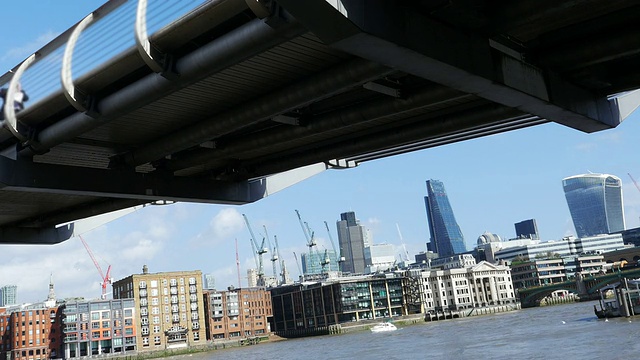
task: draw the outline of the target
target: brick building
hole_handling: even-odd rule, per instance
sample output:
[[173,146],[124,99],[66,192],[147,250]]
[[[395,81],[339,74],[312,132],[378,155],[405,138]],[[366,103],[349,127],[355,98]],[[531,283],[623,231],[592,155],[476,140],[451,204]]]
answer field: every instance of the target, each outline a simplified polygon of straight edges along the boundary
[[231,288],[225,291],[212,290],[205,293],[205,306],[208,320],[207,339],[222,339],[243,338],[266,335],[270,332],[269,319],[272,315],[271,293],[263,287],[252,287],[235,289]]
[[48,308],[40,304],[24,307],[4,308],[4,313],[0,313],[0,335],[2,340],[0,344],[0,358],[10,360],[36,360],[60,358],[60,351],[62,344],[61,317],[56,307]]
[[62,346],[62,328],[61,313],[56,305],[56,301],[53,282],[50,280],[48,298],[44,302],[33,304],[0,308],[0,360],[39,360],[60,358]]

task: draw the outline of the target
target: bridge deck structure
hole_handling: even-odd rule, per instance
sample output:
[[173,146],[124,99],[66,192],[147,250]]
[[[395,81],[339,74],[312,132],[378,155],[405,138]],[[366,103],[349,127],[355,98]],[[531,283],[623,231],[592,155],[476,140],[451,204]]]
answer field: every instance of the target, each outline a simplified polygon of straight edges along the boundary
[[12,96],[19,82],[32,98],[19,114],[5,106],[0,137],[0,243],[50,244],[66,240],[75,233],[73,220],[158,201],[182,201],[225,204],[242,204],[256,201],[326,169],[346,169],[362,162],[553,121],[588,133],[615,127],[638,106],[640,83],[639,4],[634,0],[598,1],[548,0],[532,2],[497,1],[219,0],[181,2],[111,0],[0,77],[0,83]]
[[619,282],[624,278],[631,279],[635,279],[640,278],[640,268],[635,268],[624,271],[620,271],[608,274],[597,276],[591,276],[583,279],[584,287],[585,292],[581,294],[579,289],[575,280],[573,280],[541,286],[523,289],[519,289],[518,293],[522,307],[530,307],[537,306],[540,300],[550,295],[554,292],[560,290],[565,290],[581,296],[581,299],[588,300],[600,299],[599,290],[609,285]]

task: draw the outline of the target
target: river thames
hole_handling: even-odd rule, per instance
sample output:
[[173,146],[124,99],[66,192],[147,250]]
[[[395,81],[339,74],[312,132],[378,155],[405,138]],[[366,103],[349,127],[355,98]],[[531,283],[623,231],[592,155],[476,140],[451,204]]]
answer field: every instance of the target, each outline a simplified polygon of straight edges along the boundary
[[640,317],[598,320],[593,312],[594,301],[537,308],[531,308],[505,313],[426,323],[401,327],[396,332],[374,333],[363,331],[347,334],[293,339],[177,357],[175,359],[187,357],[191,360],[228,359],[312,359],[316,360],[329,359],[501,359],[624,359],[637,357],[640,353]]

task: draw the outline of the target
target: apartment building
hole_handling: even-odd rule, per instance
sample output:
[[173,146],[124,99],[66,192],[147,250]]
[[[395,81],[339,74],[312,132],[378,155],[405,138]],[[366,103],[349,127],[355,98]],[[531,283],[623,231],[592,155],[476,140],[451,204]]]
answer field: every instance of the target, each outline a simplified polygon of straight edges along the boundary
[[48,298],[43,302],[26,305],[18,305],[0,308],[0,359],[7,360],[39,360],[60,358],[62,346],[62,318],[61,313],[56,305],[56,298],[52,278],[49,284]]
[[269,320],[272,315],[271,293],[263,287],[252,287],[250,288],[230,288],[225,291],[212,290],[205,293],[205,305],[208,321],[207,339],[223,339],[244,338],[267,335],[270,331]]
[[20,306],[0,309],[0,358],[10,360],[40,360],[57,358],[61,357],[62,338],[61,319],[57,307],[45,307],[42,303],[29,306]]
[[133,299],[121,299],[119,300],[101,300],[69,302],[60,307],[63,317],[64,348],[63,353],[65,359],[99,355],[122,355],[128,352],[136,352],[136,315],[135,303]]
[[136,317],[137,350],[142,351],[186,347],[205,343],[206,339],[202,281],[202,272],[198,270],[154,273],[149,273],[145,265],[142,274],[135,274],[117,281],[113,285],[113,299],[131,299],[135,300]]

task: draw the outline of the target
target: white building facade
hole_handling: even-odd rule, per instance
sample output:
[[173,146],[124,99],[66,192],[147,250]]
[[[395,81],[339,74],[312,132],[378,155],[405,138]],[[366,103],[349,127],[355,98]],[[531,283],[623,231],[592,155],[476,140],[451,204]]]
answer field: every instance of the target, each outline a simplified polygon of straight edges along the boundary
[[396,264],[396,259],[393,245],[389,244],[373,244],[364,248],[365,262],[365,273],[373,273],[391,269]]
[[494,256],[496,261],[511,261],[517,258],[529,260],[533,260],[539,255],[543,256],[549,253],[556,254],[564,258],[579,255],[585,253],[600,253],[623,249],[624,245],[623,239],[621,234],[612,234],[610,235],[600,235],[582,238],[566,237],[561,240],[533,243],[526,245],[505,248],[495,252]]
[[407,276],[417,283],[417,288],[419,292],[421,307],[421,312],[448,310],[458,310],[462,309],[514,303],[518,302],[514,291],[509,267],[502,265],[496,265],[483,261],[475,265],[463,268],[452,268],[444,270],[426,269],[415,269],[407,271]]

